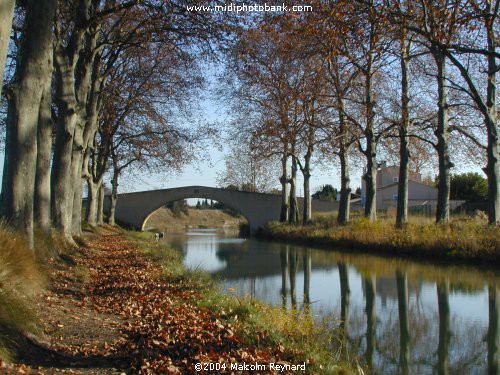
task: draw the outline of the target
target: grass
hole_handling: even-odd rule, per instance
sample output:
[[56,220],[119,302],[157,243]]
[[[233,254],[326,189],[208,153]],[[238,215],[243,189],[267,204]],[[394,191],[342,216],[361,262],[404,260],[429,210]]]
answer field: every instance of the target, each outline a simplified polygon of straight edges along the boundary
[[274,222],[269,224],[262,232],[262,236],[273,239],[291,241],[295,243],[310,244],[320,246],[366,250],[382,253],[401,254],[422,257],[460,260],[482,262],[500,262],[500,228],[489,226],[484,223],[462,217],[456,218],[446,225],[436,225],[429,219],[418,217],[413,217],[405,228],[400,230],[395,229],[393,220],[383,219],[376,222],[371,222],[363,217],[355,219],[345,226],[339,226],[336,222],[336,216],[323,214],[315,216],[312,224],[305,226],[300,226]]
[[[37,265],[34,253],[30,250],[24,238],[4,224],[0,224],[0,357],[5,361],[10,361],[15,348],[16,338],[23,332],[35,332],[36,328],[31,299],[34,293],[44,286],[44,279]],[[41,247],[48,252],[49,247],[45,241]]]

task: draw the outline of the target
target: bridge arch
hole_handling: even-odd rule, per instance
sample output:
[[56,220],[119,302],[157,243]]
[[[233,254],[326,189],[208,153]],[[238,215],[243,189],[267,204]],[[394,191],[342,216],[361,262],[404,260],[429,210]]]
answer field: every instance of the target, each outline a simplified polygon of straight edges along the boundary
[[[281,205],[281,196],[276,194],[258,193],[199,186],[190,186],[174,188],[119,194],[116,203],[115,218],[118,223],[142,231],[147,220],[152,213],[169,202],[192,198],[202,198],[211,199],[222,203],[232,208],[245,216],[252,232],[264,226],[269,222],[279,220]],[[313,212],[338,210],[338,203],[325,201],[313,200],[312,205]],[[110,200],[106,198],[104,210],[109,213]],[[299,207],[303,199],[299,197]]]

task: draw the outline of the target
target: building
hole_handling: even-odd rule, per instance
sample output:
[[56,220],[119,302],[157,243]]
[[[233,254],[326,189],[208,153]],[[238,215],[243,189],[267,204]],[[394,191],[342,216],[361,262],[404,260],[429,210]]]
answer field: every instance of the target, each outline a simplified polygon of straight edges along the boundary
[[[397,208],[399,172],[399,166],[387,166],[383,163],[378,169],[376,186],[377,190],[377,210],[386,210]],[[423,206],[430,207],[431,210],[435,210],[437,203],[438,189],[432,186],[427,185],[422,182],[422,176],[418,173],[410,172],[408,184],[408,207]],[[363,206],[366,201],[366,183],[362,177],[361,186],[361,199]],[[450,208],[453,209],[464,202],[462,201],[450,201]]]

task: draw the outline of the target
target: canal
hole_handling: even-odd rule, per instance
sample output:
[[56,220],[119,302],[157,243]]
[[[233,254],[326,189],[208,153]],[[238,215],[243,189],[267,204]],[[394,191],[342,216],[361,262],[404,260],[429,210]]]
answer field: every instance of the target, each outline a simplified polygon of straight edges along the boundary
[[166,236],[166,241],[183,254],[184,264],[189,268],[206,270],[219,280],[224,291],[243,297],[251,297],[273,305],[305,312],[329,329],[342,334],[345,352],[357,357],[377,374],[497,374],[500,345],[500,272],[461,266],[438,265],[396,258],[371,256],[365,254],[323,250],[301,246],[249,239],[243,239],[208,229]]

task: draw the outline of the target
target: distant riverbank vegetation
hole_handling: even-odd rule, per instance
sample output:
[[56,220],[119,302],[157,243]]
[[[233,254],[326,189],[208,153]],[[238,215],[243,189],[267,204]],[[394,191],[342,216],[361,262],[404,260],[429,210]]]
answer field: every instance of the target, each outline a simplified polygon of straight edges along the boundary
[[353,219],[348,225],[338,225],[334,214],[317,214],[310,225],[302,226],[275,222],[270,224],[262,231],[261,235],[271,239],[289,241],[308,245],[326,247],[339,250],[362,250],[374,254],[386,254],[435,259],[457,260],[483,263],[491,265],[500,264],[500,238],[498,228],[489,226],[483,221],[462,217],[455,218],[447,225],[435,225],[430,219],[419,217],[410,217],[409,223],[402,229],[396,229],[390,218],[382,219],[376,222],[371,222],[365,218],[360,217]]

